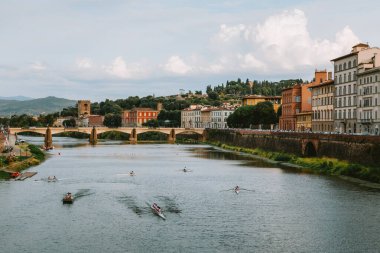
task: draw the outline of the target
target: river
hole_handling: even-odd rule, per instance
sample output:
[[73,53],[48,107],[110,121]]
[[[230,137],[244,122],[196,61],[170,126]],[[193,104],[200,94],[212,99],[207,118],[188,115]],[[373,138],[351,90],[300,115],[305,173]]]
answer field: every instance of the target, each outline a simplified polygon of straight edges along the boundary
[[[332,177],[304,174],[275,167],[253,159],[246,155],[217,149],[206,145],[185,145],[151,144],[126,145],[116,141],[100,143],[96,146],[89,146],[86,140],[54,137],[55,150],[50,152],[50,157],[40,165],[29,170],[39,172],[35,177],[22,181],[0,181],[0,252],[203,252],[380,252],[380,191],[366,188]],[[149,204],[157,202],[163,209],[167,219],[163,220],[151,212]],[[76,198],[72,205],[62,205],[62,198],[65,192],[72,192]],[[42,138],[27,137],[29,142],[42,144]],[[238,195],[231,190],[236,184],[244,189]],[[58,182],[46,182],[46,177],[56,175]],[[137,174],[133,177],[129,176],[131,169]],[[181,171],[185,166],[190,172]]]

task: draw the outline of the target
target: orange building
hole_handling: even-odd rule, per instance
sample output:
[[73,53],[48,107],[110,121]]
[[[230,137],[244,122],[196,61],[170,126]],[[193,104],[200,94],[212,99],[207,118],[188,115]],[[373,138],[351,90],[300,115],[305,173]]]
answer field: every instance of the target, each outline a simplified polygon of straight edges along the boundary
[[280,124],[279,128],[283,130],[303,131],[307,130],[311,130],[312,126],[312,100],[311,87],[324,82],[329,79],[331,79],[331,72],[327,72],[326,70],[319,71],[316,69],[314,78],[312,82],[308,83],[301,84],[297,84],[294,86],[283,90],[282,95],[282,115],[280,118]]
[[99,127],[103,126],[104,116],[100,115],[89,115],[88,118],[88,126],[91,127]]
[[293,130],[293,132],[296,128],[296,114],[300,112],[301,108],[301,84],[297,84],[292,87],[287,88],[282,90],[282,115],[279,120],[279,129],[284,130]]
[[132,109],[123,111],[122,118],[122,125],[128,127],[133,127],[137,126],[141,127],[143,123],[146,123],[147,121],[157,119],[159,112],[160,111],[149,108],[134,108]]
[[253,95],[243,96],[242,103],[244,105],[256,105],[257,103],[264,102],[268,101],[272,103],[274,108],[274,109],[276,113],[281,104],[281,101],[282,97],[280,96],[271,96]]

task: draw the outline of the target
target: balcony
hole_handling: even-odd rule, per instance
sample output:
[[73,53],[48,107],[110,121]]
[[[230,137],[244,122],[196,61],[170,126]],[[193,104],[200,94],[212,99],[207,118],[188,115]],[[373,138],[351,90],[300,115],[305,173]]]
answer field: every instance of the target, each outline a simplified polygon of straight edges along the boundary
[[359,119],[359,122],[363,124],[369,124],[373,123],[373,119]]

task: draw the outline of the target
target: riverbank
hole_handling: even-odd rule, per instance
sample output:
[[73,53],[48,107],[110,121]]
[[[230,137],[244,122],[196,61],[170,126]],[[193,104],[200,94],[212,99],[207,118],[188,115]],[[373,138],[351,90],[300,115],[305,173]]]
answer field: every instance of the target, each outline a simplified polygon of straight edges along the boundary
[[370,167],[351,163],[333,158],[323,157],[322,158],[316,157],[309,158],[303,157],[299,157],[295,155],[284,152],[277,152],[265,151],[258,148],[254,149],[238,147],[225,144],[218,142],[208,142],[208,144],[216,146],[225,149],[250,154],[257,158],[264,160],[268,162],[296,169],[303,172],[338,176],[344,179],[349,178],[360,180],[362,180],[361,184],[364,184],[363,180],[370,183],[366,186],[371,187],[376,183],[376,188],[380,188],[380,167]]
[[38,165],[45,160],[45,153],[40,150],[37,146],[30,144],[24,144],[20,147],[21,149],[20,156],[12,155],[5,157],[1,157],[1,163],[2,167],[0,169],[0,179],[10,179],[10,173],[15,172],[20,172],[33,166]]

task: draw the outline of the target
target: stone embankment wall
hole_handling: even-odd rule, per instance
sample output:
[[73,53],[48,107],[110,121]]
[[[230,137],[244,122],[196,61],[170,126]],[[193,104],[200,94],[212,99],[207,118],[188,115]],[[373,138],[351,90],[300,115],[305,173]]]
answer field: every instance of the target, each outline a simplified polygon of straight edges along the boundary
[[251,148],[259,148],[270,151],[291,153],[300,156],[308,156],[309,154],[306,149],[307,145],[312,147],[315,151],[317,157],[330,157],[371,166],[380,166],[380,136],[367,136],[349,135],[327,134],[287,132],[277,132],[250,130],[230,129],[224,130],[206,129],[206,141],[225,143],[229,145]]

